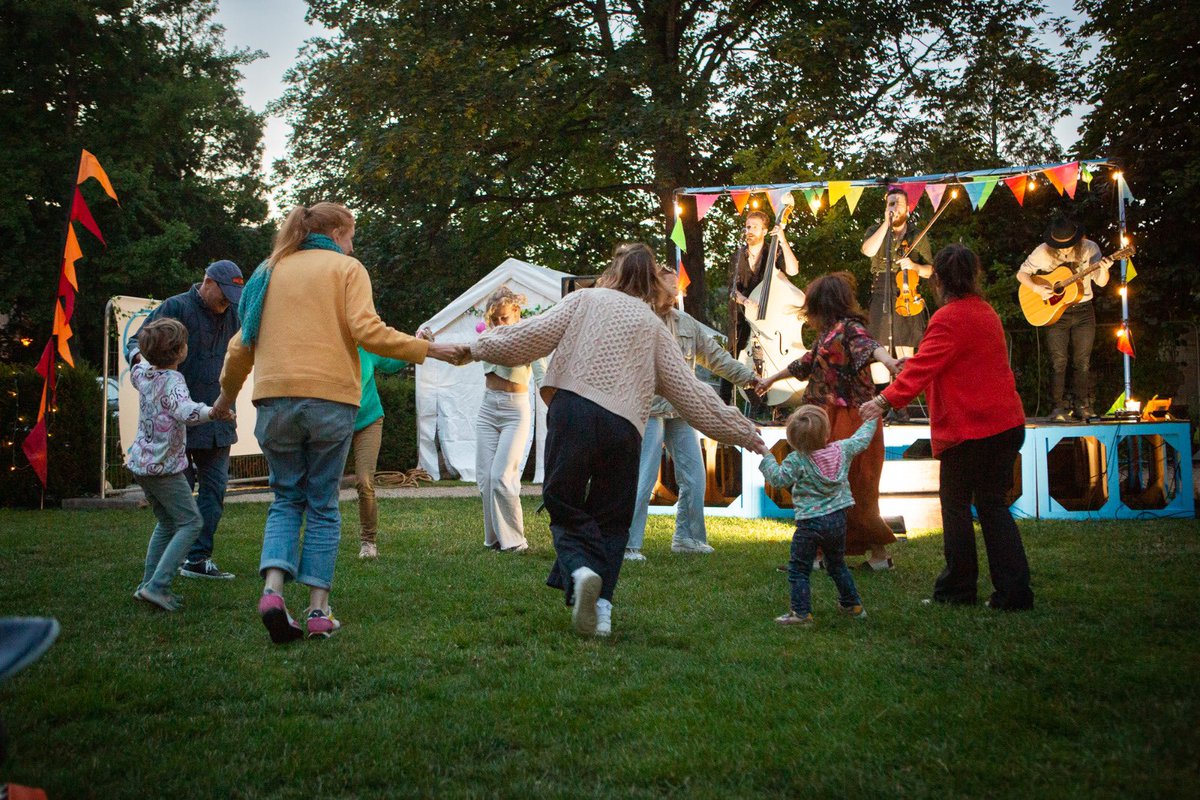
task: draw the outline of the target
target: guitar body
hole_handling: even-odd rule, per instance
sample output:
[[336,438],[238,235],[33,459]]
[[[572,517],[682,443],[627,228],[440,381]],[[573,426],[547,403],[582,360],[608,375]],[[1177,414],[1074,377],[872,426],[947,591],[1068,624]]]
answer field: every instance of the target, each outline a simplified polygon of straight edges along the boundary
[[919,272],[915,269],[899,270],[896,275],[897,288],[898,292],[895,303],[895,311],[899,316],[910,317],[915,316],[923,312],[926,306],[925,301],[918,291]]
[[[1038,293],[1023,284],[1019,286],[1018,295],[1023,314],[1030,324],[1037,327],[1050,325],[1058,321],[1066,310],[1080,300],[1083,293],[1077,281],[1061,287],[1060,291],[1045,301]],[[1031,276],[1032,280],[1038,284],[1052,287],[1056,284],[1069,280],[1077,274],[1068,266],[1060,266],[1050,272]]]

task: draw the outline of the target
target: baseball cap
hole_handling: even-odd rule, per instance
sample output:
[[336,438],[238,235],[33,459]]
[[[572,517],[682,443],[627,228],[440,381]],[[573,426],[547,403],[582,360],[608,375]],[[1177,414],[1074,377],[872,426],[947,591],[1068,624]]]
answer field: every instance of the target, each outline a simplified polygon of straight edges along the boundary
[[205,275],[219,285],[226,299],[235,306],[239,303],[244,284],[244,280],[242,272],[234,262],[227,260],[220,260],[211,264],[206,268]]

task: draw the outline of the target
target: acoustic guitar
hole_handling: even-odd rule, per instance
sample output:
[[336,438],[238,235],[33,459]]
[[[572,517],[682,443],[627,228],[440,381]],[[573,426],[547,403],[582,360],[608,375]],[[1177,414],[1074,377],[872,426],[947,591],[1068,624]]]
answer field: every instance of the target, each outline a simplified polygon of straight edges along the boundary
[[1053,294],[1044,300],[1038,292],[1021,283],[1018,290],[1019,300],[1024,316],[1031,325],[1040,327],[1052,324],[1059,320],[1067,308],[1079,302],[1083,295],[1079,282],[1092,273],[1102,268],[1108,268],[1112,263],[1135,255],[1136,249],[1135,245],[1129,245],[1085,267],[1079,268],[1075,261],[1061,264],[1050,272],[1032,275],[1032,280],[1039,285],[1051,287]]

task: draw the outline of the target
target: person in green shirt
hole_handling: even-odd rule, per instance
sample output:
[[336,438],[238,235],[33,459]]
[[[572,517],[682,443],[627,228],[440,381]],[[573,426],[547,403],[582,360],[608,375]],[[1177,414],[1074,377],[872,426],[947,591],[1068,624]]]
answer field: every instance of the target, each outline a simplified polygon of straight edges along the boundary
[[[374,559],[379,556],[376,543],[378,512],[375,494],[375,474],[381,446],[384,414],[375,379],[375,373],[395,374],[408,366],[408,362],[377,355],[366,351],[360,345],[358,349],[361,371],[361,398],[352,436],[351,451],[354,461],[360,520],[360,559]],[[417,337],[429,339],[426,331],[422,330]]]

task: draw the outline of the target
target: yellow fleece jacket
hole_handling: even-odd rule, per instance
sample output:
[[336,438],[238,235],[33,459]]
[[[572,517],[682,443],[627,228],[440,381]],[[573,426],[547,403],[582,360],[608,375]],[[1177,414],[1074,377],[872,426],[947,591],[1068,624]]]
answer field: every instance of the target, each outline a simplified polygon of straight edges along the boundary
[[324,399],[358,406],[361,395],[358,344],[371,353],[416,363],[424,362],[429,343],[387,326],[375,310],[370,279],[365,268],[357,259],[328,250],[305,250],[282,258],[273,269],[264,303],[258,338],[252,347],[242,341],[240,330],[229,343],[220,380],[223,394],[235,398],[251,369],[255,370],[254,400],[279,397],[298,397]]

